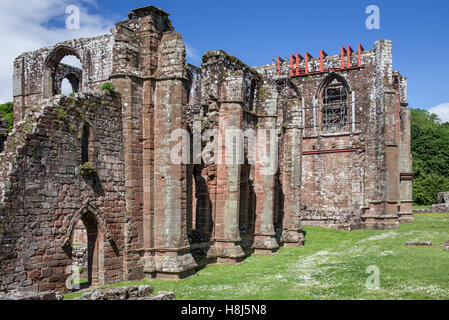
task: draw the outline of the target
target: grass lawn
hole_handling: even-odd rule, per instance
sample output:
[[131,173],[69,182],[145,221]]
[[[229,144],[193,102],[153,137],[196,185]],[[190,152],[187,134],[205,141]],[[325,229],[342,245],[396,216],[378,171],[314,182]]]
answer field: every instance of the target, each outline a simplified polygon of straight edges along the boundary
[[432,206],[428,205],[415,205],[414,203],[413,208],[414,209],[428,209]]
[[[415,216],[416,222],[402,225],[399,230],[368,231],[364,230],[349,232],[332,230],[316,227],[306,227],[306,246],[298,249],[281,249],[278,254],[270,256],[254,255],[248,258],[243,264],[235,266],[225,265],[215,265],[202,269],[196,276],[180,281],[142,281],[134,284],[152,284],[156,291],[174,291],[178,300],[198,299],[202,300],[229,299],[285,299],[289,300],[296,299],[449,299],[449,251],[444,251],[442,247],[405,247],[405,241],[431,241],[435,244],[442,244],[449,239],[449,214],[428,214]],[[380,273],[380,290],[368,290],[365,285],[367,278],[371,275],[366,273],[367,266],[378,266]],[[72,299],[81,293],[67,294],[65,299]]]

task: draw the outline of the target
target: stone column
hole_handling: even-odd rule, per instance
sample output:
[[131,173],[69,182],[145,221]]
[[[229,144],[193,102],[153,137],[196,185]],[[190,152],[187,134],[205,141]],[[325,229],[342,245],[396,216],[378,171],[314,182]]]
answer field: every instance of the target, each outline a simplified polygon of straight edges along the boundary
[[398,133],[399,111],[396,99],[396,92],[392,91],[387,91],[384,93],[385,111],[385,132],[385,168],[386,180],[385,205],[384,220],[379,222],[380,223],[379,227],[386,228],[398,227],[399,215],[398,207],[400,204],[399,184],[400,180],[399,163],[399,137]]
[[[276,117],[261,117],[258,122],[259,128],[257,135],[257,148],[255,170],[255,178],[254,187],[256,195],[256,210],[255,233],[254,245],[256,253],[265,254],[269,254],[275,252],[279,247],[275,237],[274,223],[275,187],[275,176],[278,169],[278,161],[277,132],[275,136],[276,140],[272,142],[270,134],[270,130],[276,130]],[[271,162],[267,163],[268,157],[271,157]],[[275,152],[274,156],[271,152]]]
[[[154,120],[155,116],[154,109],[154,103],[155,83],[150,80],[145,80],[143,87],[143,170],[143,229],[144,249],[154,248],[154,197],[155,193],[154,186]],[[151,274],[156,271],[152,252],[146,251],[144,261],[144,273]]]
[[238,132],[241,128],[243,117],[243,107],[244,103],[242,97],[243,77],[238,71],[226,78],[222,86],[222,102],[219,115],[219,136],[217,158],[217,181],[215,223],[215,245],[218,263],[237,263],[241,261],[245,255],[240,244],[241,241],[239,227],[240,182],[241,168],[243,154],[243,136],[239,136]]
[[414,222],[413,209],[413,173],[411,149],[411,115],[408,107],[407,98],[407,78],[401,76],[399,72],[394,75],[398,77],[398,88],[400,108],[400,143],[399,152],[400,154],[399,159],[400,181],[400,202],[399,223]]
[[25,90],[24,67],[24,57],[20,56],[14,61],[13,82],[13,101],[14,125],[22,120],[24,116],[25,104]]
[[185,46],[179,33],[165,33],[162,39],[159,57],[158,79],[156,80],[154,134],[156,138],[154,142],[154,225],[155,265],[157,278],[165,279],[182,278],[192,274],[196,268],[196,264],[190,252],[190,246],[187,238],[186,207],[187,183],[192,183],[186,179],[187,169],[185,165],[173,163],[170,156],[171,150],[177,142],[170,142],[170,135],[174,130],[183,128],[183,106],[186,102],[186,91],[184,86],[185,76]]
[[374,142],[376,146],[374,169],[369,173],[373,175],[373,187],[368,201],[370,209],[363,215],[364,227],[368,229],[378,229],[395,228],[399,227],[399,216],[398,212],[399,200],[399,153],[398,148],[399,142],[398,137],[399,109],[396,100],[396,92],[393,87],[392,54],[392,41],[386,40],[380,40],[375,42],[376,63],[375,78],[375,84],[376,118],[376,123],[373,132]]
[[302,228],[300,214],[301,209],[300,205],[301,201],[301,182],[302,168],[301,164],[302,154],[302,140],[301,117],[301,109],[299,100],[288,100],[286,109],[291,111],[291,120],[286,129],[284,135],[283,153],[284,157],[282,181],[284,198],[284,214],[283,229],[281,241],[285,247],[299,247],[304,245],[304,236],[302,232]]
[[410,124],[411,122],[411,117],[407,105],[401,106],[401,125],[402,129],[401,136],[399,167],[401,176],[400,179],[400,196],[401,204],[400,202],[399,223],[408,222],[414,222],[413,211],[413,199],[412,192],[413,188],[412,157],[410,148],[411,130]]
[[124,270],[124,280],[137,280],[143,278],[143,266],[138,252],[143,246],[142,217],[143,195],[142,179],[143,175],[142,125],[142,105],[139,99],[141,96],[140,83],[125,75],[123,76],[114,76],[112,80],[117,91],[121,92],[123,109],[122,112],[123,129],[125,184],[126,215],[125,222],[125,240],[123,260]]

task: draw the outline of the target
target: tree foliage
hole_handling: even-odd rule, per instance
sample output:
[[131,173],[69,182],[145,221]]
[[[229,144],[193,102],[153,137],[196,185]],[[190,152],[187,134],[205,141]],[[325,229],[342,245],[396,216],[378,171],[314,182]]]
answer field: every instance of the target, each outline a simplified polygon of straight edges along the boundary
[[413,157],[413,172],[415,176],[413,195],[414,202],[419,205],[429,205],[437,202],[437,196],[439,192],[449,191],[449,123],[442,123],[438,116],[426,110],[416,109],[411,109],[411,149]]
[[0,113],[2,117],[6,120],[8,130],[11,131],[13,127],[13,118],[14,120],[13,111],[13,103],[11,102],[7,102],[9,103],[1,104],[0,105]]

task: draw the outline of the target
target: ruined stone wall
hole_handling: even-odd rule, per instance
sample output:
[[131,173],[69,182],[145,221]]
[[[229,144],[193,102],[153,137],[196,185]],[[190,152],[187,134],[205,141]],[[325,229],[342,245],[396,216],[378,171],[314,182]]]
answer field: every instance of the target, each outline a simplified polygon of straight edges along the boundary
[[[21,288],[32,290],[65,290],[66,268],[70,264],[77,222],[82,221],[86,229],[90,284],[96,285],[147,278],[183,278],[208,263],[237,263],[253,252],[269,254],[281,247],[298,247],[305,243],[301,224],[329,226],[349,230],[357,228],[390,228],[411,220],[411,192],[410,117],[407,105],[407,80],[392,69],[392,42],[385,40],[376,41],[374,50],[362,52],[360,66],[356,52],[343,62],[355,67],[343,67],[341,56],[327,56],[321,73],[319,59],[308,59],[309,75],[288,77],[290,64],[283,63],[278,77],[275,64],[253,68],[221,50],[205,53],[201,68],[186,64],[186,50],[181,35],[174,32],[166,12],[150,6],[133,10],[128,20],[116,24],[110,35],[89,39],[72,40],[19,56],[14,63],[14,102],[15,124],[0,166],[0,189],[3,198],[0,213],[0,291]],[[323,131],[323,90],[335,81],[347,91],[346,125],[337,132]],[[195,137],[200,135],[199,154],[194,153],[183,163],[175,163],[171,157],[173,149],[179,142],[172,139],[172,134],[181,129],[187,130],[186,144],[192,152],[198,146]],[[50,97],[59,92],[62,79],[72,72],[81,81],[80,94],[70,97]],[[66,54],[78,57],[84,66],[81,71],[59,63]],[[243,152],[229,155],[226,147],[235,143],[226,136],[228,130],[241,131],[231,138],[243,146]],[[91,92],[111,80],[117,93],[104,96]],[[278,162],[267,168],[266,154],[276,154]],[[305,69],[305,61],[298,68]]]
[[[297,76],[294,63],[293,76],[287,77],[290,73],[290,63],[281,63],[280,78],[276,73],[276,65],[269,65],[255,68],[265,77],[264,98],[266,105],[276,106],[276,126],[286,131],[291,125],[292,107],[286,107],[285,99],[300,102],[302,138],[300,155],[302,160],[301,197],[302,223],[309,225],[319,225],[347,229],[364,227],[371,228],[389,228],[398,226],[399,210],[404,217],[403,221],[410,219],[408,215],[411,196],[411,168],[409,112],[406,101],[406,79],[399,76],[397,89],[394,91],[393,80],[396,73],[392,73],[392,48],[391,41],[381,40],[376,42],[374,50],[360,52],[360,67],[358,67],[358,53],[351,53],[349,63],[345,53],[342,70],[342,60],[340,55],[326,56],[323,60],[323,73],[320,69],[320,59],[308,57],[308,75]],[[323,121],[323,88],[332,81],[339,81],[346,89],[346,124],[342,129],[335,132],[329,132],[325,129]],[[283,158],[281,152],[281,170],[278,183],[282,186],[283,174]],[[298,69],[304,74],[305,61],[301,59]],[[286,211],[277,204],[279,212]],[[281,199],[283,195],[277,193],[277,199]],[[287,149],[293,146],[287,143]]]
[[32,52],[25,53],[16,58],[14,62],[13,90],[14,104],[14,118],[16,123],[23,119],[27,114],[31,112],[30,109],[38,105],[41,98],[48,98],[53,95],[52,80],[51,74],[65,55],[73,55],[80,59],[83,66],[83,76],[81,87],[85,90],[98,88],[98,84],[108,80],[112,70],[112,48],[114,39],[112,35],[106,35],[95,38],[71,40]]
[[[0,218],[2,238],[0,244],[0,275],[2,290],[20,288],[35,291],[57,290],[66,291],[67,267],[71,265],[71,232],[80,218],[90,222],[87,232],[95,233],[94,264],[97,284],[115,283],[123,279],[123,235],[122,224],[126,214],[125,199],[124,155],[122,129],[122,114],[120,96],[105,96],[84,93],[69,97],[57,97],[40,106],[13,130],[5,150],[1,155],[0,183],[1,199]],[[91,166],[83,168],[81,164],[83,129],[87,125],[90,129],[89,152]]]
[[[370,198],[367,194],[373,186],[365,180],[369,168],[365,166],[370,163],[375,169],[377,160],[373,150],[366,149],[378,145],[377,136],[373,134],[375,126],[369,125],[377,122],[374,102],[370,98],[374,91],[374,80],[372,75],[375,71],[373,52],[367,52],[362,57],[363,69],[312,75],[308,77],[293,78],[293,81],[298,88],[302,95],[304,133],[302,150],[303,170],[302,184],[301,188],[303,213],[302,220],[304,224],[333,226],[350,229],[356,227],[361,223],[362,208],[366,205],[366,201]],[[342,131],[327,134],[322,121],[323,117],[321,95],[320,91],[324,83],[334,76],[348,86],[349,95],[346,100],[347,111],[347,123]],[[324,69],[335,69],[339,67],[340,61],[340,56],[331,56],[325,58]],[[311,59],[310,70],[319,70],[318,59]],[[354,91],[354,105],[351,95]]]

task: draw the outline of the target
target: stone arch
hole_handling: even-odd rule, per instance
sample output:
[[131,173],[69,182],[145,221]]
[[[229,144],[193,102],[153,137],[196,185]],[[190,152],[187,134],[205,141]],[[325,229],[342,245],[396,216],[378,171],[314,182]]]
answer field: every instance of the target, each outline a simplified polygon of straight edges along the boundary
[[43,68],[42,93],[43,98],[49,98],[55,94],[55,89],[54,78],[57,67],[63,58],[70,55],[74,56],[79,59],[84,67],[83,61],[81,56],[76,49],[64,45],[62,45],[57,47],[49,54],[44,63]]
[[339,82],[343,85],[349,95],[350,91],[351,92],[349,84],[347,80],[342,76],[338,74],[333,72],[334,73],[330,73],[324,80],[323,79],[319,86],[316,95],[316,97],[319,101],[322,96],[324,89],[335,80]]
[[72,87],[74,93],[80,92],[79,91],[81,84],[81,79],[74,73],[69,73],[65,75],[64,79],[67,79],[70,83]]
[[278,82],[277,89],[276,101],[277,111],[276,109],[278,125],[280,127],[287,124],[291,120],[289,116],[290,113],[288,112],[289,102],[292,102],[294,100],[298,102],[302,96],[300,91],[296,85],[287,79],[281,82]]
[[[200,237],[202,241],[208,241],[212,236],[213,226],[214,220],[213,222],[212,204],[211,202],[210,187],[208,184],[208,176],[204,174],[204,171],[208,172],[204,165],[197,164],[193,166],[193,176],[195,188],[194,190],[195,194],[195,206],[193,209],[195,212],[195,223],[196,237]],[[198,238],[193,240],[198,241]]]
[[111,234],[107,229],[104,219],[104,214],[94,205],[87,201],[77,212],[72,218],[69,223],[63,244],[63,250],[71,259],[73,250],[72,243],[75,229],[79,221],[82,221],[87,232],[87,239],[88,279],[88,285],[96,286],[105,284],[104,255],[105,257],[105,243],[109,242],[112,247],[115,248],[115,242]]
[[317,96],[318,105],[320,109],[319,122],[322,131],[329,133],[344,131],[347,131],[348,121],[349,117],[348,113],[351,107],[349,99],[351,93],[349,85],[344,77],[335,73],[332,73],[323,80],[318,89]]

